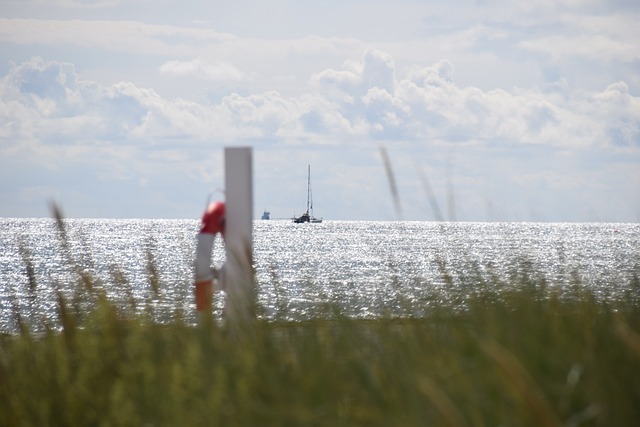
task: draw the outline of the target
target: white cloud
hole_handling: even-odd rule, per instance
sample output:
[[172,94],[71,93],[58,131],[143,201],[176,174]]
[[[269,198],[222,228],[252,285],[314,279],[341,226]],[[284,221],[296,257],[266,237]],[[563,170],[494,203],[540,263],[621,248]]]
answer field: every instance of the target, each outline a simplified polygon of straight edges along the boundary
[[[108,184],[133,198],[134,190],[159,196],[155,200],[181,200],[187,207],[189,194],[198,194],[197,209],[201,208],[201,194],[221,184],[221,146],[253,145],[264,163],[257,203],[286,199],[281,185],[267,185],[273,180],[287,184],[292,164],[321,163],[317,179],[319,201],[324,188],[336,217],[356,218],[384,212],[386,181],[372,178],[382,169],[376,147],[386,145],[396,165],[402,196],[411,201],[405,215],[424,220],[424,202],[412,164],[422,162],[440,199],[447,199],[447,174],[453,172],[460,220],[483,210],[480,194],[488,194],[495,207],[518,219],[529,218],[526,204],[536,199],[542,211],[563,205],[557,219],[572,218],[567,200],[592,206],[618,206],[608,217],[633,219],[633,208],[617,202],[637,193],[640,138],[640,82],[637,71],[640,9],[631,2],[508,2],[493,0],[476,4],[419,3],[372,4],[363,20],[362,9],[341,3],[339,16],[323,6],[311,8],[284,0],[291,9],[281,16],[260,5],[261,16],[246,16],[244,5],[201,5],[193,10],[176,4],[155,6],[153,15],[146,3],[124,2],[107,6],[101,2],[43,3],[32,11],[20,2],[13,3],[0,20],[0,148],[0,178],[19,176],[35,196],[57,188],[62,196],[80,188]],[[19,204],[6,193],[2,195],[2,209]],[[448,157],[456,168],[447,172]],[[383,217],[393,217],[392,206]],[[295,15],[296,24],[285,24]],[[278,207],[267,206],[278,216]]]
[[222,98],[218,104],[208,105],[186,100],[166,100],[154,91],[123,82],[107,87],[80,79],[72,65],[34,58],[26,63],[14,65],[2,81],[3,134],[5,140],[35,137],[46,143],[68,140],[82,140],[90,143],[135,141],[139,144],[156,144],[164,140],[201,141],[212,138],[219,141],[253,138],[309,136],[321,133],[344,141],[350,135],[418,140],[429,137],[452,141],[506,141],[515,145],[525,143],[576,146],[608,144],[639,145],[640,98],[631,95],[625,82],[614,83],[601,92],[573,94],[569,99],[563,94],[520,89],[512,92],[501,90],[483,91],[474,87],[460,88],[453,81],[453,65],[448,61],[441,61],[430,67],[412,67],[405,76],[397,76],[389,54],[368,50],[360,62],[344,70],[328,70],[317,74],[312,79],[322,90],[315,95],[296,98],[285,97],[274,91],[244,96],[235,93]]
[[165,62],[160,68],[160,72],[164,74],[173,75],[184,77],[191,77],[214,81],[241,81],[244,77],[243,73],[231,64],[221,62],[213,63],[209,63],[201,59],[197,58],[189,61],[179,61],[177,60]]
[[145,54],[164,54],[186,56],[197,56],[199,46],[208,45],[224,48],[237,42],[238,37],[213,31],[165,25],[155,25],[132,21],[72,20],[10,19],[0,19],[0,41],[21,45],[67,45],[103,49],[107,51],[127,52]]
[[123,0],[30,0],[24,0],[24,3],[34,3],[38,6],[46,5],[67,8],[90,9],[100,9],[113,7],[123,3]]
[[555,59],[564,58],[571,56],[582,57],[591,60],[604,60],[608,61],[619,60],[628,62],[640,60],[640,45],[626,41],[622,41],[611,38],[604,35],[580,35],[578,36],[551,36],[525,41],[520,44],[523,48],[549,54]]

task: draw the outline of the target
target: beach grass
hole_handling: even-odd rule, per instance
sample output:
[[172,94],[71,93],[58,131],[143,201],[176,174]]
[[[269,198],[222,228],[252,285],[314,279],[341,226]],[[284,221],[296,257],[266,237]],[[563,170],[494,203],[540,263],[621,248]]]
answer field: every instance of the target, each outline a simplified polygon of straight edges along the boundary
[[[425,317],[358,319],[342,316],[334,306],[312,320],[296,322],[254,320],[240,329],[211,318],[195,327],[178,314],[159,323],[152,310],[140,310],[136,304],[110,300],[84,269],[69,256],[78,280],[74,295],[57,294],[55,320],[34,318],[21,308],[14,308],[15,333],[0,336],[0,425],[7,426],[113,426],[171,426],[175,425],[284,426],[633,426],[640,422],[640,282],[636,274],[626,284],[614,284],[629,291],[616,299],[600,296],[576,279],[572,286],[559,288],[525,264],[506,282],[490,276],[458,275],[468,293],[462,306],[433,306]],[[28,285],[34,289],[43,285],[33,276]],[[441,265],[444,281],[451,280],[445,264]],[[148,272],[153,280],[153,259],[150,255]]]

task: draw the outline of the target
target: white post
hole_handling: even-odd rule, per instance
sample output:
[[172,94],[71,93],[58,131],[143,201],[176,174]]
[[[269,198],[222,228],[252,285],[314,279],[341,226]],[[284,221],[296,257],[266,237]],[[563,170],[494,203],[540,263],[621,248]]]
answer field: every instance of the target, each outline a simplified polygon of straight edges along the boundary
[[245,322],[255,318],[255,293],[253,271],[252,236],[253,215],[252,166],[252,149],[248,147],[225,147],[225,190],[226,208],[225,231],[226,261],[225,284],[227,295],[225,310],[225,317],[230,322]]

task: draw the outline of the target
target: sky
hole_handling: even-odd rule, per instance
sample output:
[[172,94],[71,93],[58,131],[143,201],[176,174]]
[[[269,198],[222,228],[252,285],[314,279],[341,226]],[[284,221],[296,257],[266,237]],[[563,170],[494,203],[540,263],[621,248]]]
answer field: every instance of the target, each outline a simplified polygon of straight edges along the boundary
[[307,168],[310,164],[314,214],[327,220],[421,220],[581,222],[640,222],[640,3],[636,0],[479,0],[475,1],[383,0],[233,0],[0,0],[0,217],[48,217],[54,202],[68,218],[199,218],[209,200],[224,200],[224,147],[253,147],[254,218],[269,210],[273,218],[290,218],[306,210]]

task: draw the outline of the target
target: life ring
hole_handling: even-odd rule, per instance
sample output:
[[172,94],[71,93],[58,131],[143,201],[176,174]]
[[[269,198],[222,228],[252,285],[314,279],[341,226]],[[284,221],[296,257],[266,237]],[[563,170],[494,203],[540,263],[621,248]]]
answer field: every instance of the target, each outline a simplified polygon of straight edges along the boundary
[[224,239],[225,221],[225,204],[219,201],[210,203],[202,216],[200,229],[197,238],[195,269],[195,292],[196,308],[198,312],[205,312],[210,313],[212,308],[212,299],[214,288],[218,289],[223,287],[224,281],[222,277],[218,277],[220,270],[225,269],[216,270],[211,268],[212,252],[215,236],[219,232]]

